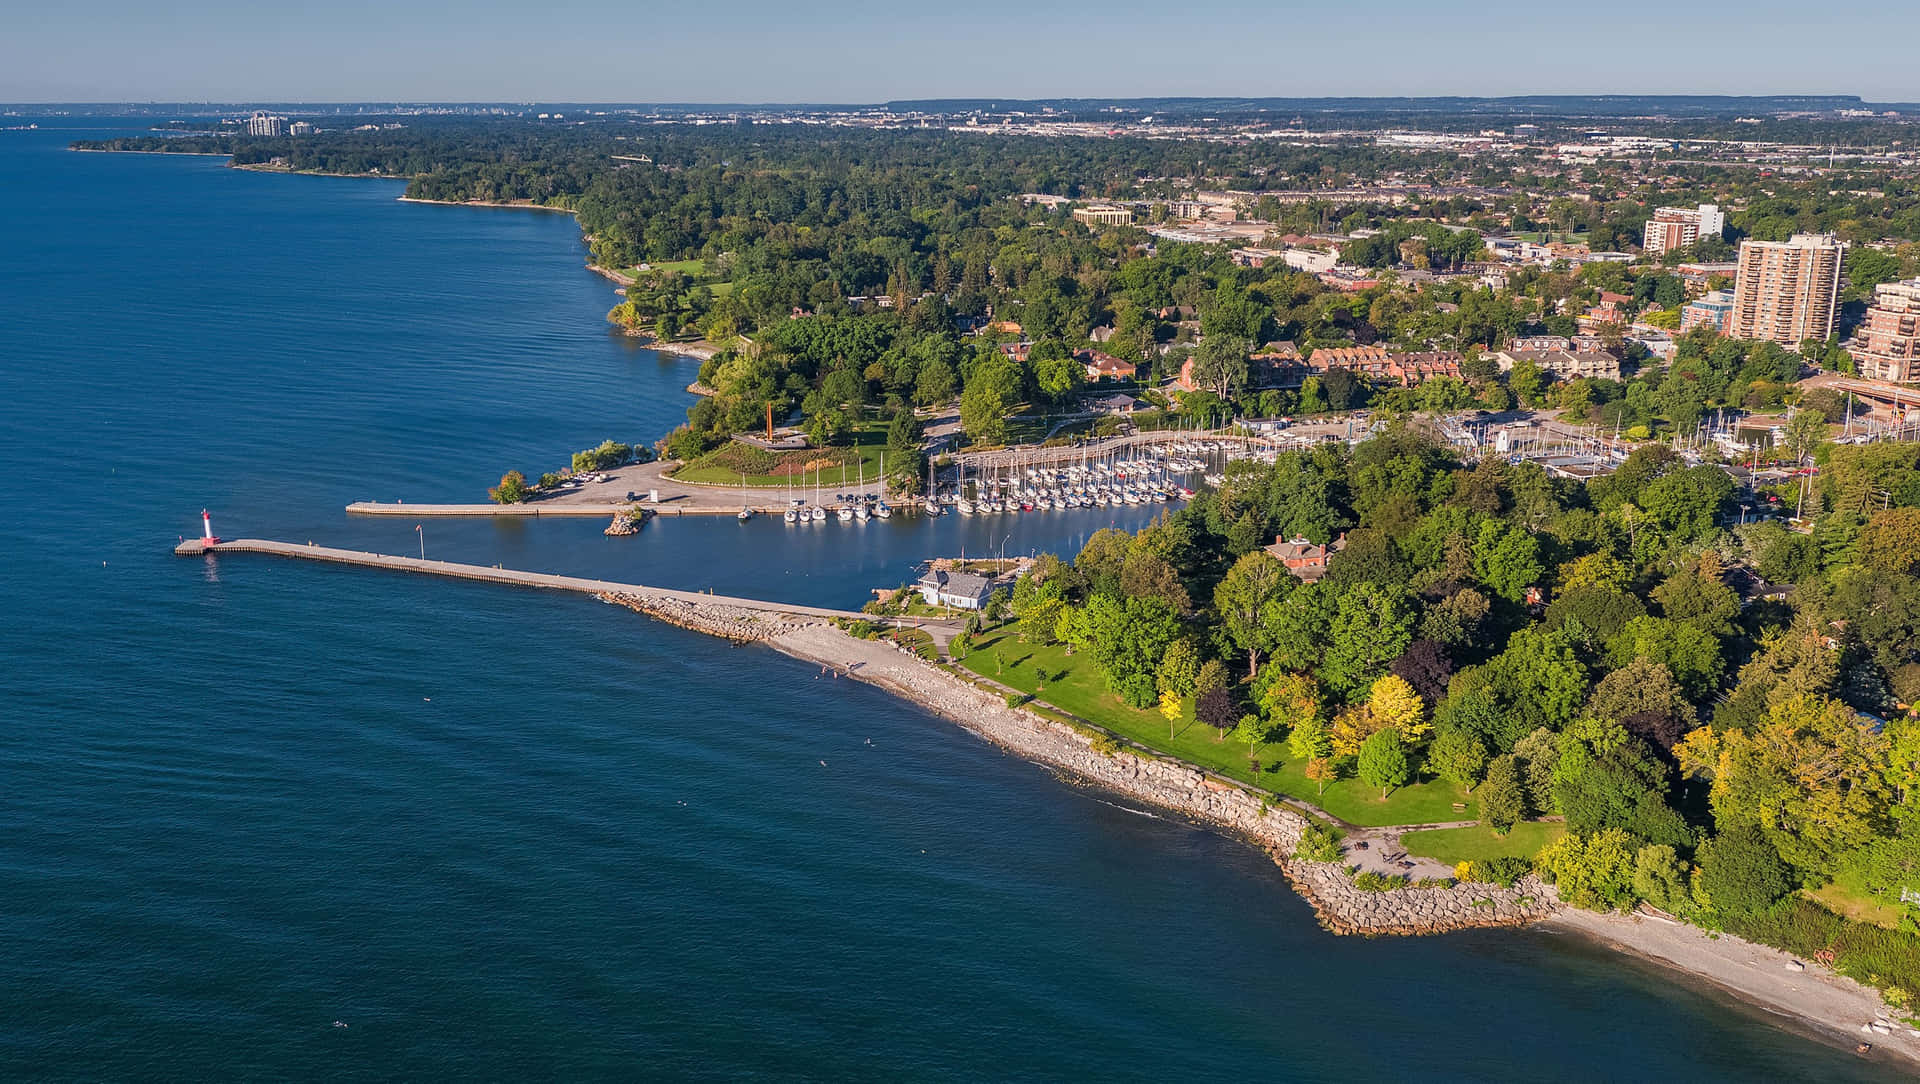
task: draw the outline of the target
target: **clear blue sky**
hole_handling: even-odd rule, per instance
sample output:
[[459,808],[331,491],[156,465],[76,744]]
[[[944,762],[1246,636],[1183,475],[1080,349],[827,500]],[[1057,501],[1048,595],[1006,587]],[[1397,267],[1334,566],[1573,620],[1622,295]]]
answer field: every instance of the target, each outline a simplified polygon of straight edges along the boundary
[[290,3],[286,0],[41,0],[0,16],[0,101],[773,101],[872,102],[891,98],[1212,95],[1286,96],[1565,93],[1852,93],[1883,102],[1920,100],[1914,49],[1920,38],[1920,4],[1844,5],[1762,0],[1732,6],[1631,0],[1581,5],[1496,0],[1438,3],[1427,0],[1272,0],[1058,5],[1000,0],[919,4],[890,0],[747,0],[709,4],[649,0],[399,0]]

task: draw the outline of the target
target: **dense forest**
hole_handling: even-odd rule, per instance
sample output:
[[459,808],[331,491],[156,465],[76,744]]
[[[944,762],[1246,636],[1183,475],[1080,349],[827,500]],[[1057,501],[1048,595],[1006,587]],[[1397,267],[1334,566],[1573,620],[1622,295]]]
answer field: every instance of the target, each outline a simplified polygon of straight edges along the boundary
[[[1641,903],[1809,955],[1837,952],[1839,966],[1904,1005],[1920,978],[1920,938],[1901,892],[1920,887],[1920,728],[1906,707],[1920,696],[1920,449],[1913,445],[1817,446],[1824,469],[1811,498],[1820,527],[1807,536],[1773,521],[1740,526],[1727,473],[1654,446],[1635,452],[1616,474],[1585,484],[1552,479],[1537,465],[1487,458],[1467,466],[1411,432],[1397,431],[1354,447],[1284,454],[1275,465],[1235,464],[1220,487],[1135,533],[1099,531],[1071,561],[1046,556],[1012,593],[1007,638],[1039,649],[1062,642],[1103,677],[1115,699],[1137,709],[1196,700],[1195,718],[1254,757],[1255,780],[1333,781],[1353,775],[1382,793],[1430,779],[1470,796],[1484,825],[1503,835],[1530,818],[1563,818],[1565,832],[1531,863],[1571,903],[1601,911]],[[1276,535],[1346,540],[1324,579],[1301,583],[1261,547]],[[1899,915],[1898,930],[1849,921],[1805,895]]]

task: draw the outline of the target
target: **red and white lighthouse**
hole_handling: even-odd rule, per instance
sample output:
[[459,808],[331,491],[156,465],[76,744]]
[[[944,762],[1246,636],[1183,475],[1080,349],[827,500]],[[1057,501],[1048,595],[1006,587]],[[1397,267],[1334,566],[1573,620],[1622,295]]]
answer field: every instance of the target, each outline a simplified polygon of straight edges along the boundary
[[203,543],[209,545],[217,544],[220,540],[212,531],[211,527],[210,514],[207,510],[203,509]]

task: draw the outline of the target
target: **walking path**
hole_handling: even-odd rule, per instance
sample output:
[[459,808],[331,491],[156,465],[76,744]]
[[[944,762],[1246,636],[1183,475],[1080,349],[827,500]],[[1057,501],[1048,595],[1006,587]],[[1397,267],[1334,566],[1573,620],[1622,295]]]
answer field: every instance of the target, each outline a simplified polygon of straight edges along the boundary
[[855,611],[751,599],[570,576],[441,561],[257,539],[225,540],[210,544],[203,539],[189,539],[176,546],[175,554],[186,556],[235,553],[250,553],[521,586],[578,592],[653,607],[688,612],[696,620],[702,611],[714,611],[730,621],[738,614],[758,614],[794,618],[869,620],[916,626],[941,626],[952,623],[945,619],[909,617],[881,618]]

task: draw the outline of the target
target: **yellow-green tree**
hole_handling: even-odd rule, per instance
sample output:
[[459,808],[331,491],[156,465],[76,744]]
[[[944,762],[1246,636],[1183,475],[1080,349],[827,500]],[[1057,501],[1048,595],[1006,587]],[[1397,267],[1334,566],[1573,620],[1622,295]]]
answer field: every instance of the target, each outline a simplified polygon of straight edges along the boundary
[[1804,872],[1828,873],[1844,858],[1871,843],[1886,822],[1891,795],[1885,774],[1889,759],[1889,739],[1869,729],[1846,704],[1826,696],[1800,695],[1772,704],[1760,726],[1752,731],[1702,728],[1688,735],[1675,750],[1687,775],[1711,777],[1710,801],[1720,830],[1743,824],[1757,827],[1788,863]]
[[1405,743],[1412,744],[1424,738],[1431,728],[1426,712],[1425,703],[1409,682],[1397,675],[1389,674],[1378,679],[1371,689],[1366,707],[1383,726],[1390,726],[1397,730]]
[[1159,710],[1162,715],[1169,723],[1169,741],[1174,737],[1174,728],[1183,713],[1184,703],[1183,698],[1172,690],[1168,689],[1162,692],[1159,699]]

